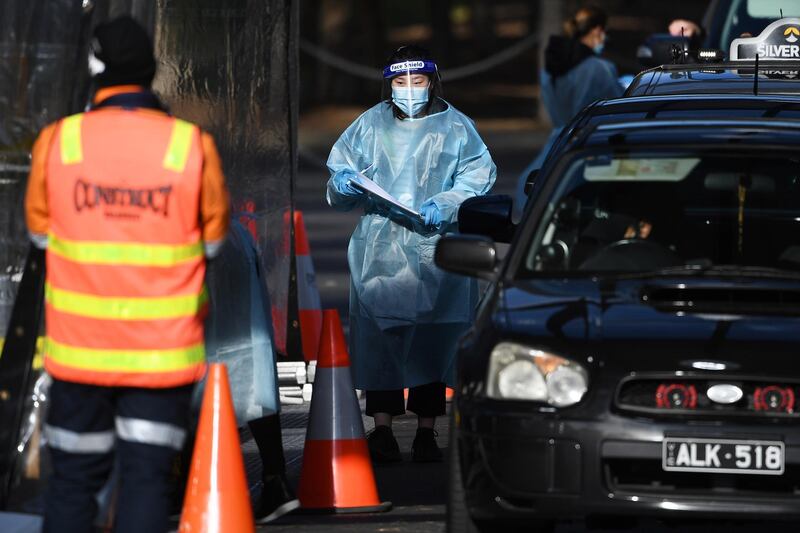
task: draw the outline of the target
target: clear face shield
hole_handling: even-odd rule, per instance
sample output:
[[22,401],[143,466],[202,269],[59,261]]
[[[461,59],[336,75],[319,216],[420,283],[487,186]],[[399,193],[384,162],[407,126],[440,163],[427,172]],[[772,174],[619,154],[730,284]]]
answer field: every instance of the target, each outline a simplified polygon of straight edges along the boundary
[[434,62],[425,60],[410,60],[388,65],[384,70],[384,78],[390,81],[392,102],[410,119],[419,118],[424,112],[428,104],[433,75],[437,73],[437,67]]

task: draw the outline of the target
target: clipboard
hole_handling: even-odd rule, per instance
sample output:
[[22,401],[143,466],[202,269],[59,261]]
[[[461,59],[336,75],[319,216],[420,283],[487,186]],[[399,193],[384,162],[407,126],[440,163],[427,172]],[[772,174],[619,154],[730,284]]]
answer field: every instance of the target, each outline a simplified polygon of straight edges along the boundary
[[424,225],[424,217],[414,210],[402,204],[395,198],[376,183],[361,173],[355,173],[357,175],[349,179],[349,183],[359,190],[365,193],[372,199],[390,209],[400,212],[414,222]]

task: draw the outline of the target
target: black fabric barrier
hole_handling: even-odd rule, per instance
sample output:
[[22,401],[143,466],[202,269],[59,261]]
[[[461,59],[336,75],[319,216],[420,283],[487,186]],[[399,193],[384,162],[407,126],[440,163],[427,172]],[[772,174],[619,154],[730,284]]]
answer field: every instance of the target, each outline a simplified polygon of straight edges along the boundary
[[[24,220],[23,203],[31,147],[40,128],[59,118],[85,109],[93,91],[87,71],[87,48],[94,25],[124,13],[135,16],[152,33],[159,67],[153,88],[176,116],[196,123],[215,136],[232,196],[234,215],[254,238],[261,289],[268,292],[274,328],[274,343],[280,354],[287,354],[287,335],[292,245],[292,194],[296,163],[297,73],[297,0],[5,0],[0,3],[0,339],[4,339],[15,299],[38,297],[18,293],[29,246]],[[1,458],[0,477],[9,482],[0,488],[0,508],[37,512],[41,507],[41,481],[47,475],[46,454],[41,454],[41,422],[45,414],[46,382],[40,369],[41,327],[25,332],[35,338],[17,343],[26,353],[15,353],[14,361],[30,361],[34,371],[19,373],[25,376],[21,426],[14,440],[18,456]],[[241,422],[276,402],[272,396],[242,381],[245,397],[235,399]],[[209,322],[214,335],[208,359],[224,361],[231,350],[229,339],[240,341],[240,335],[223,330],[225,324],[239,324],[236,316],[226,316],[225,323]],[[211,303],[241,315],[241,321],[251,321],[252,306],[238,306],[228,296]],[[251,363],[235,365],[253,374]],[[21,308],[38,309],[34,301]],[[0,412],[18,412],[10,406]],[[235,383],[241,376],[230,376]]]

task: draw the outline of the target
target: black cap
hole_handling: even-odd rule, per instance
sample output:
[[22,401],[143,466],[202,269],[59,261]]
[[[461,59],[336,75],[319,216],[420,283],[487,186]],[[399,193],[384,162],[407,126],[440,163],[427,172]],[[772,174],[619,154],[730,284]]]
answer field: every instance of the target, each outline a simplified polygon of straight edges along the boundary
[[149,86],[155,76],[156,66],[151,39],[145,29],[135,20],[129,16],[123,16],[99,25],[95,28],[92,46],[94,55],[105,64],[105,70],[95,76],[96,83],[100,87],[131,84]]

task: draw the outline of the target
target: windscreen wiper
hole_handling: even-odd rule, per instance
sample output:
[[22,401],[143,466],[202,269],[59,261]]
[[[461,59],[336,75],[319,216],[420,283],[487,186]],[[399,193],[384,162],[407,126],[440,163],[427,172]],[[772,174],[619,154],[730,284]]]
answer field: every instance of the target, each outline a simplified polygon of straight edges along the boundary
[[622,273],[607,276],[617,280],[640,279],[677,276],[698,277],[751,278],[772,279],[800,280],[800,271],[790,270],[772,267],[737,265],[683,265],[679,266],[642,272]]

